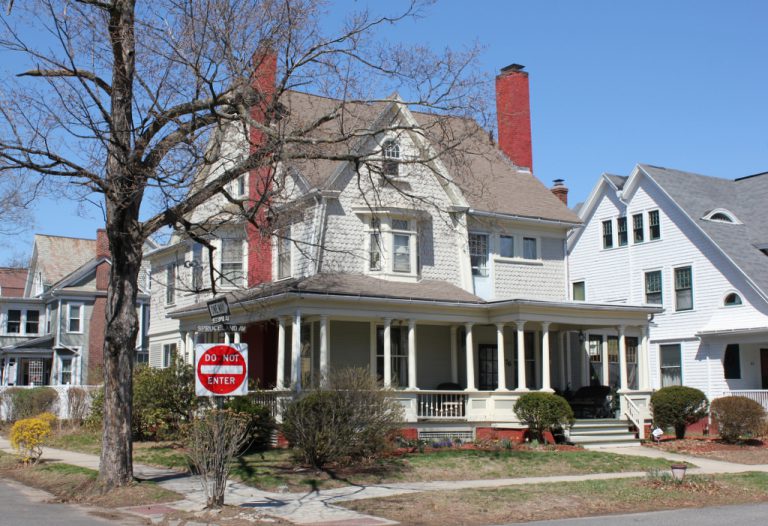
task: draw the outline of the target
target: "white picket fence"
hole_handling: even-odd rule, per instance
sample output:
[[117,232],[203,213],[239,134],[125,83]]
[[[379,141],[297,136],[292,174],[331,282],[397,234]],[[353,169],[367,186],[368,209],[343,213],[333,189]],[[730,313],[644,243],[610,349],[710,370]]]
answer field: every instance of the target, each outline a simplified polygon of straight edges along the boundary
[[[70,419],[69,396],[70,389],[79,389],[84,390],[90,394],[87,398],[88,409],[92,400],[93,393],[98,390],[101,386],[73,386],[67,385],[63,386],[58,385],[54,386],[42,386],[56,391],[58,395],[58,399],[54,406],[53,410],[57,417],[61,419]],[[24,389],[32,389],[32,386],[0,386],[0,420],[4,421],[7,419],[8,405],[5,399],[4,394],[7,390],[19,388]]]

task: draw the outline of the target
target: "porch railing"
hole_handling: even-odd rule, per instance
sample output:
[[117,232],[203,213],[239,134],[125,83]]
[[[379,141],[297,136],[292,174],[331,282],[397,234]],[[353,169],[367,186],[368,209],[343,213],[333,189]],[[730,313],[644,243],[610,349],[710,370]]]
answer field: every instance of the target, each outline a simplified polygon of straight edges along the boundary
[[293,393],[287,390],[277,390],[273,391],[267,390],[262,391],[256,391],[251,393],[257,403],[262,405],[268,408],[272,417],[279,421],[286,404],[291,400]]
[[449,420],[466,419],[467,394],[463,393],[440,391],[419,391],[417,399],[417,417],[421,419]]
[[624,401],[625,414],[638,430],[638,438],[643,439],[645,432],[644,419],[641,410],[629,396],[623,395]]
[[721,396],[740,396],[744,397],[749,398],[759,403],[768,411],[768,390],[732,390],[730,391],[724,391]]

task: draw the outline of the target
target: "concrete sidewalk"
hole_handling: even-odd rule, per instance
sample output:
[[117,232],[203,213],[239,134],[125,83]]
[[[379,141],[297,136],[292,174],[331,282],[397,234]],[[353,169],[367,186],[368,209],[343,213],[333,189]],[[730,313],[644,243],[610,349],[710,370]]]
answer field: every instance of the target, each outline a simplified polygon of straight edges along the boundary
[[[230,480],[225,500],[227,504],[258,510],[300,525],[311,524],[323,526],[340,525],[353,526],[394,524],[392,521],[358,513],[336,505],[341,502],[361,499],[383,497],[417,492],[499,487],[531,484],[644,477],[646,472],[624,472],[560,476],[456,481],[443,481],[379,484],[352,486],[302,493],[286,493],[264,491]],[[137,478],[154,480],[163,487],[183,495],[184,499],[167,505],[142,508],[132,508],[126,510],[159,520],[170,510],[200,511],[204,508],[206,499],[199,478],[167,469],[134,464],[134,471]],[[754,471],[768,472],[768,465],[744,465],[706,459],[678,454],[668,454],[655,449],[643,447],[627,448],[606,448],[601,451],[624,455],[663,458],[676,462],[688,462],[697,466],[688,472],[709,474]],[[45,459],[98,469],[98,456],[47,448],[43,451]],[[7,440],[0,438],[0,449],[11,450]]]

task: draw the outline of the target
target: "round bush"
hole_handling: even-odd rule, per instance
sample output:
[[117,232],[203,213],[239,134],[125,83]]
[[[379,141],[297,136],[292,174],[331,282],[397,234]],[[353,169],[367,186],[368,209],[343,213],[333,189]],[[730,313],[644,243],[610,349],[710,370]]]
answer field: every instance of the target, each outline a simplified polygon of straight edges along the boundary
[[544,440],[544,432],[571,426],[574,421],[574,415],[572,409],[566,400],[558,395],[542,392],[535,392],[522,395],[515,404],[514,410],[519,419],[527,425],[534,438],[540,441]]
[[259,403],[255,394],[250,394],[245,396],[238,396],[231,399],[225,404],[225,408],[242,415],[246,416],[248,420],[248,434],[246,446],[246,451],[251,452],[265,451],[270,448],[271,443],[272,433],[275,428],[274,421],[267,407]]
[[720,437],[727,442],[737,442],[740,437],[759,434],[765,424],[766,412],[760,403],[748,398],[739,396],[729,396],[716,399],[711,403],[711,414],[717,423]]
[[676,438],[680,439],[684,438],[687,425],[692,424],[707,416],[709,404],[705,394],[697,389],[684,386],[669,386],[656,391],[651,398],[651,402],[654,424],[662,428],[674,426]]
[[13,448],[17,450],[25,463],[36,463],[42,455],[42,447],[46,439],[51,436],[51,426],[48,418],[42,418],[37,417],[18,420],[11,428],[10,441]]

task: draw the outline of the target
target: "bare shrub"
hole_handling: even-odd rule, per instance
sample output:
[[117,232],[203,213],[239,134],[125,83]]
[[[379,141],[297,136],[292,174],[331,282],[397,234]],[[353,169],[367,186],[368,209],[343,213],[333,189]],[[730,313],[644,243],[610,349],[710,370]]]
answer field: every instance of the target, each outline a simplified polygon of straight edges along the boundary
[[740,396],[729,396],[716,399],[711,403],[711,414],[717,423],[720,436],[724,441],[731,443],[737,442],[740,438],[748,436],[759,436],[763,430],[765,424],[766,412],[760,403],[748,398]]
[[90,396],[87,390],[80,388],[70,388],[67,393],[68,407],[68,418],[71,425],[81,425],[87,414],[89,408]]
[[207,508],[217,508],[223,506],[227,480],[231,469],[232,461],[244,449],[249,437],[248,432],[250,420],[249,416],[227,410],[212,409],[199,416],[192,422],[189,435],[189,459],[200,475],[207,502]]
[[328,388],[305,393],[287,407],[283,419],[283,433],[303,462],[319,469],[331,463],[351,463],[378,455],[388,447],[390,437],[402,421],[402,408],[393,397],[391,391],[380,387],[366,368],[351,368],[341,370],[331,375]]

